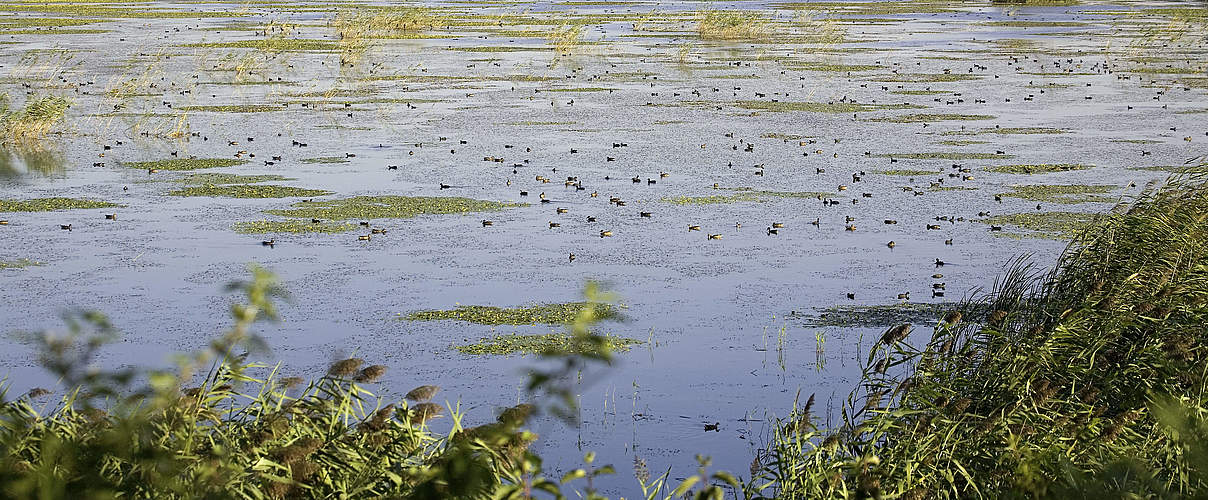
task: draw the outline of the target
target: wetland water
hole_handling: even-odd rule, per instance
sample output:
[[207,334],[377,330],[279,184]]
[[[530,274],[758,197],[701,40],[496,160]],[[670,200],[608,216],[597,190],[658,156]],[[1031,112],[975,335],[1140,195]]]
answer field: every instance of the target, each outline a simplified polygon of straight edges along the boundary
[[[331,360],[351,354],[391,367],[378,386],[392,399],[423,383],[443,386],[435,401],[461,404],[468,425],[491,421],[496,410],[524,400],[524,369],[538,363],[533,356],[464,352],[456,349],[496,335],[560,333],[563,327],[407,319],[412,313],[471,305],[506,307],[579,301],[586,281],[599,279],[619,295],[623,321],[603,322],[599,331],[643,341],[618,354],[613,367],[584,374],[579,427],[544,418],[532,424],[550,472],[570,470],[589,449],[620,472],[603,480],[604,492],[631,495],[636,489],[629,467],[636,457],[678,479],[695,470],[694,454],[711,455],[714,467],[743,473],[767,437],[769,419],[789,412],[798,393],[836,410],[858,375],[857,355],[889,325],[909,319],[924,336],[934,322],[928,308],[987,288],[1010,258],[1024,253],[1049,266],[1077,225],[1204,152],[1208,137],[1205,6],[1189,2],[1097,2],[1054,7],[904,1],[799,3],[593,2],[454,2],[425,4],[434,20],[420,30],[353,29],[383,10],[380,4],[274,3],[0,4],[0,85],[15,109],[38,96],[66,96],[72,103],[56,134],[0,152],[0,291],[0,314],[10,332],[61,328],[60,312],[78,306],[106,312],[124,334],[100,359],[107,365],[162,366],[173,352],[197,349],[230,323],[225,283],[246,278],[249,261],[278,273],[293,299],[280,305],[281,322],[259,327],[273,352],[259,356],[290,374],[319,374]],[[32,344],[16,335],[4,338],[0,366],[18,391],[55,384],[38,368]],[[730,41],[702,35],[697,22],[709,8],[757,12],[759,28]],[[56,197],[107,202],[117,207],[40,211],[21,201]]]

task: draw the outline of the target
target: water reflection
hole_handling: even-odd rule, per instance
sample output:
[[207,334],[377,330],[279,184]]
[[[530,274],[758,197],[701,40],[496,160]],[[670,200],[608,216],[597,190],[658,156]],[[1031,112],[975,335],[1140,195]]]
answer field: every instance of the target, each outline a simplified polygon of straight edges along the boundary
[[12,148],[0,146],[0,178],[10,179],[37,175],[42,176],[61,175],[65,168],[65,160],[62,152],[54,149],[39,148],[35,149],[23,148]]

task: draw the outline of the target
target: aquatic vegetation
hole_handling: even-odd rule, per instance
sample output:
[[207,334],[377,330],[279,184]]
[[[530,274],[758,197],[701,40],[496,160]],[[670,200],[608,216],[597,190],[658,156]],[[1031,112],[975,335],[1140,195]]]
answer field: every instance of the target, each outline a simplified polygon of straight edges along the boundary
[[240,198],[278,198],[323,196],[333,194],[331,191],[266,184],[234,184],[228,185],[210,184],[191,186],[170,191],[166,194],[171,196],[190,197],[217,197]]
[[254,221],[237,222],[232,227],[235,232],[243,234],[273,234],[296,233],[341,233],[351,231],[359,227],[350,223],[333,223],[323,222],[315,223],[311,221],[291,220],[284,221],[258,220]]
[[488,325],[566,324],[572,322],[585,307],[592,307],[594,316],[597,320],[608,320],[621,319],[620,315],[611,304],[591,304],[583,302],[560,303],[535,304],[521,307],[505,308],[486,306],[462,306],[449,310],[430,310],[414,312],[400,318],[409,321],[424,321],[453,320]]
[[0,270],[15,269],[24,269],[29,267],[40,266],[44,265],[44,263],[28,259],[29,258],[20,258],[22,259],[10,260],[0,260]]
[[923,170],[899,169],[890,169],[888,170],[871,170],[868,172],[872,173],[885,175],[906,176],[919,176],[943,174],[939,171]]
[[266,52],[313,51],[335,51],[341,48],[337,41],[314,39],[299,39],[272,37],[274,38],[220,42],[203,42],[184,44],[183,47],[196,48],[228,49],[239,48],[258,49]]
[[189,112],[210,112],[233,113],[256,113],[282,111],[283,107],[278,105],[264,105],[242,104],[240,105],[203,105],[183,106],[176,108],[178,111]]
[[572,54],[579,50],[584,44],[583,36],[586,30],[586,26],[579,24],[571,24],[567,23],[549,31],[545,36],[547,43],[553,47],[556,53],[560,56],[567,56]]
[[295,180],[279,175],[272,174],[264,175],[245,175],[208,172],[191,174],[173,180],[173,182],[197,185],[228,184],[251,184],[272,181],[284,181]]
[[901,159],[924,160],[936,159],[951,160],[984,160],[1007,159],[1014,158],[1014,155],[1007,154],[987,153],[944,152],[929,152],[925,153],[900,153],[878,154],[872,156],[876,157]]
[[850,102],[831,102],[827,103],[815,102],[784,102],[762,101],[739,101],[734,104],[739,108],[774,112],[786,112],[795,111],[829,113],[848,113],[902,109],[915,109],[926,108],[926,106],[907,104],[865,104]]
[[[1074,238],[1093,223],[1100,215],[1092,213],[1062,212],[1026,212],[1021,213],[997,215],[978,220],[988,225],[999,226],[1007,225],[1014,226],[1030,231],[1030,233],[1022,233],[1022,236],[1067,240]],[[1019,234],[1017,233],[1001,233],[997,232],[994,234]]]
[[1015,174],[1040,174],[1081,170],[1093,168],[1093,165],[1076,164],[1021,164],[1019,165],[1002,165],[982,168],[982,170],[989,172]]
[[293,204],[290,209],[266,210],[267,214],[293,218],[333,220],[396,218],[409,218],[423,215],[438,214],[461,214],[473,212],[494,211],[523,206],[528,204],[485,201],[459,197],[360,196],[359,196],[351,198],[317,201],[306,201]]
[[341,157],[319,157],[302,159],[300,163],[309,164],[332,164],[349,163],[350,161],[348,158],[340,156]]
[[898,74],[876,77],[875,80],[885,82],[916,83],[956,82],[981,79],[983,77],[978,75],[959,73],[938,73],[936,74]]
[[44,137],[63,120],[65,114],[71,103],[67,99],[56,96],[35,97],[28,99],[20,110],[10,110],[10,99],[8,94],[0,94],[0,142],[27,145],[35,144]]
[[1027,135],[1050,134],[1062,134],[1070,132],[1066,129],[1046,127],[989,127],[971,131],[951,131],[945,132],[941,135],[971,135],[988,134],[1011,135]]
[[966,121],[995,119],[996,117],[992,115],[960,114],[935,113],[933,114],[910,114],[869,119],[870,121],[896,123],[915,123],[926,122],[949,121]]
[[6,199],[0,199],[0,212],[42,212],[75,209],[89,209],[118,207],[123,206],[115,203],[86,199],[58,197],[41,198],[20,200]]
[[179,171],[214,168],[232,167],[246,163],[246,160],[230,158],[174,158],[162,160],[135,162],[121,162],[124,167],[148,170]]
[[958,146],[974,145],[979,144],[984,144],[988,141],[974,140],[942,140],[937,142],[937,144],[945,145]]
[[[566,352],[578,354],[593,354],[599,351],[598,343],[577,343],[574,337],[564,333],[551,333],[549,334],[525,335],[513,334],[490,337],[473,344],[453,346],[455,350],[467,355],[493,355],[538,354],[549,352]],[[601,337],[603,345],[611,352],[626,352],[634,345],[643,344],[644,341],[610,335],[606,335]]]
[[697,12],[697,31],[701,39],[708,40],[755,40],[767,37],[771,34],[771,25],[759,12],[732,10],[715,10],[711,9]]
[[788,192],[757,190],[747,187],[720,187],[721,190],[735,191],[734,194],[711,195],[705,196],[684,196],[664,197],[660,201],[677,205],[698,205],[723,204],[745,202],[765,202],[777,198],[804,198],[821,199],[833,196],[833,193],[821,192]]
[[955,303],[930,303],[902,302],[902,303],[879,305],[837,305],[819,310],[817,314],[808,315],[790,316],[796,318],[801,318],[802,324],[807,327],[858,327],[863,328],[884,327],[902,323],[935,323],[946,313],[954,307]]
[[1115,202],[1116,198],[1099,195],[1119,189],[1115,186],[1105,185],[1016,185],[1010,187],[1013,191],[998,194],[1003,197],[1013,197],[1032,201],[1069,204],[1093,202]]
[[950,94],[954,92],[950,90],[896,90],[891,92],[892,94],[903,95],[933,95]]

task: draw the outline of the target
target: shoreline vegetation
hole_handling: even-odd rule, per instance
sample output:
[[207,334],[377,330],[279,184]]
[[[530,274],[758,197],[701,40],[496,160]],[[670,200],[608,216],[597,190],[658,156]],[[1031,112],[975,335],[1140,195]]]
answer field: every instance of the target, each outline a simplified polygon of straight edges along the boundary
[[[1024,259],[1016,260],[988,293],[953,306],[939,320],[926,343],[908,322],[889,328],[861,362],[863,376],[843,406],[841,424],[831,430],[817,427],[813,396],[775,424],[769,446],[757,453],[749,477],[709,471],[706,457],[697,473],[677,482],[667,473],[652,478],[644,462],[635,463],[635,476],[647,498],[929,498],[998,497],[1063,498],[1099,495],[1136,498],[1198,496],[1208,482],[1208,376],[1201,367],[1208,352],[1203,329],[1208,311],[1208,170],[1183,173],[1102,217],[1075,238],[1052,271],[1042,273]],[[234,353],[264,348],[251,329],[258,320],[276,318],[273,299],[284,295],[271,272],[252,266],[253,279],[232,286],[246,295],[246,304],[233,306],[234,325],[202,351],[180,357],[176,370],[137,372],[129,369],[107,372],[88,368],[98,349],[118,335],[101,313],[84,312],[68,317],[68,334],[35,336],[44,366],[72,389],[49,405],[50,390],[38,389],[14,397],[0,384],[0,492],[10,497],[191,497],[211,495],[279,498],[341,495],[422,498],[523,498],[538,490],[558,497],[566,490],[598,499],[589,478],[616,472],[587,453],[583,466],[557,480],[543,476],[540,458],[527,448],[539,437],[523,427],[532,415],[545,414],[574,421],[573,374],[609,365],[615,344],[592,329],[611,314],[614,297],[589,284],[583,301],[561,306],[556,317],[568,327],[557,348],[538,355],[555,369],[530,371],[527,402],[504,410],[493,423],[465,428],[459,405],[430,402],[440,388],[425,384],[390,404],[369,389],[388,369],[356,358],[339,361],[312,380],[286,376]],[[455,422],[448,434],[435,433],[425,423],[446,416]]]

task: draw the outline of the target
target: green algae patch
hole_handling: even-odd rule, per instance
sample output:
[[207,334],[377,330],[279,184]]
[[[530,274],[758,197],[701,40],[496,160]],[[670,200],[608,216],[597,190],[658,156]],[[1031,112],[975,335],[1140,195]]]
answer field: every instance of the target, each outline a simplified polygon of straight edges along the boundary
[[1116,202],[1115,198],[1102,195],[1118,188],[1111,185],[1017,185],[1011,187],[1012,191],[1007,193],[1000,193],[1000,196],[1019,198],[1032,201],[1067,204],[1094,202],[1102,202],[1107,203]]
[[180,111],[191,112],[210,112],[233,113],[256,113],[280,111],[284,107],[276,105],[257,105],[245,104],[243,105],[206,105],[184,106],[175,109]]
[[163,160],[139,162],[122,162],[123,166],[140,169],[151,169],[169,171],[184,171],[201,169],[231,167],[246,163],[246,160],[226,158],[175,158]]
[[552,352],[580,354],[590,354],[599,353],[602,347],[611,352],[625,352],[630,350],[631,346],[645,343],[639,340],[611,335],[603,335],[599,342],[582,342],[564,333],[552,333],[548,334],[530,335],[511,334],[485,338],[474,344],[453,346],[455,350],[467,355],[493,355],[538,354]]
[[900,95],[934,95],[949,94],[953,91],[946,90],[897,90],[890,93]]
[[293,218],[333,220],[395,218],[410,218],[423,215],[438,214],[461,214],[473,212],[496,211],[508,208],[527,206],[528,204],[485,201],[459,197],[418,197],[396,196],[360,196],[351,198],[322,201],[301,202],[293,204],[290,209],[267,210],[267,214]]
[[197,186],[192,186],[167,192],[169,196],[192,197],[220,197],[253,199],[299,197],[323,196],[333,194],[329,191],[267,184],[239,184],[229,185],[208,184]]
[[595,317],[600,320],[610,320],[621,319],[620,315],[611,304],[591,304],[584,302],[535,304],[521,307],[503,308],[488,306],[462,306],[449,310],[432,310],[418,311],[400,318],[409,321],[429,321],[450,320],[489,325],[526,325],[547,324],[551,325],[566,324],[573,322],[578,314],[586,308],[593,307]]
[[927,108],[925,106],[910,104],[865,104],[850,102],[831,102],[827,103],[815,102],[789,102],[755,101],[736,101],[735,106],[742,109],[775,112],[795,112],[840,113],[849,113],[901,109],[918,109]]
[[970,191],[976,190],[980,189],[975,187],[961,186],[933,186],[928,188],[928,191],[934,192],[957,191]]
[[888,76],[881,78],[876,78],[877,81],[904,83],[926,83],[949,82],[956,82],[981,79],[981,75],[975,75],[956,73],[941,73],[937,74],[903,74]]
[[897,153],[872,155],[875,157],[918,160],[983,160],[1010,159],[1015,157],[1015,155],[991,153],[942,152],[927,152],[925,153]]
[[293,179],[278,175],[243,175],[223,173],[198,173],[172,180],[174,182],[187,184],[200,185],[235,184],[251,184],[272,181],[288,181]]
[[1024,213],[998,215],[979,220],[979,222],[994,226],[1010,225],[1027,230],[1027,233],[1004,233],[996,232],[996,234],[1006,234],[1008,238],[1015,236],[1062,240],[1068,240],[1074,238],[1097,219],[1100,215],[1092,213],[1062,212],[1028,212]]
[[9,269],[24,269],[30,267],[41,266],[45,263],[31,260],[26,258],[11,260],[0,260],[0,270]]
[[1060,134],[1069,133],[1069,130],[1049,127],[992,127],[990,128],[984,128],[972,131],[950,131],[940,134],[945,136],[962,135],[996,134],[1001,135],[1030,135],[1053,134]]
[[315,158],[310,158],[302,159],[301,162],[305,164],[334,164],[347,163],[351,162],[345,157],[317,157]]
[[339,50],[340,46],[338,42],[328,40],[310,39],[296,39],[270,38],[268,39],[235,41],[227,42],[206,42],[186,44],[182,47],[224,49],[241,48],[258,49],[268,51],[324,51]]
[[871,170],[870,173],[899,176],[919,176],[940,174],[943,173],[939,171],[923,170],[898,169],[892,169],[888,170]]
[[876,122],[901,123],[916,123],[946,121],[964,121],[987,120],[994,119],[997,117],[992,115],[968,114],[964,114],[927,113],[925,114],[910,114],[897,116],[874,118],[869,120]]
[[868,328],[883,327],[905,323],[925,323],[938,322],[942,315],[958,308],[956,303],[924,303],[905,302],[897,304],[861,306],[838,305],[819,310],[817,314],[809,315],[802,315],[804,327],[861,327]]
[[1083,170],[1093,168],[1093,165],[1077,164],[1021,164],[1019,165],[1003,165],[983,168],[984,171],[997,173],[1018,174],[1041,174]]
[[618,90],[615,88],[601,87],[580,87],[576,88],[553,88],[540,90],[540,92],[552,92],[575,93],[604,92]]
[[790,192],[757,190],[747,187],[722,187],[721,190],[734,191],[734,194],[727,194],[703,196],[686,196],[664,197],[660,201],[677,205],[700,205],[723,204],[746,202],[765,202],[775,198],[802,198],[821,199],[832,196],[832,193],[820,192]]
[[984,144],[988,141],[972,140],[942,140],[936,142],[941,145],[960,146],[973,145],[980,144]]
[[23,200],[10,200],[0,199],[0,212],[43,212],[73,209],[88,209],[121,207],[122,205],[110,202],[82,199],[59,197],[52,197]]
[[321,233],[326,234],[347,232],[356,229],[357,225],[345,223],[315,223],[308,221],[300,221],[296,220],[282,221],[258,220],[260,221],[248,221],[235,223],[232,227],[237,233],[246,234],[275,234],[292,233],[296,234],[315,233]]

